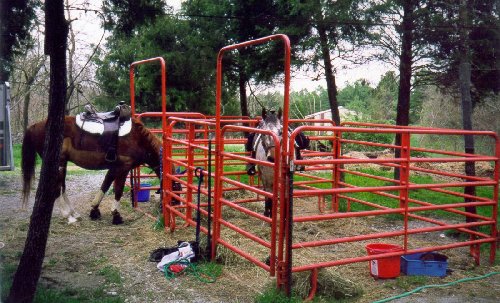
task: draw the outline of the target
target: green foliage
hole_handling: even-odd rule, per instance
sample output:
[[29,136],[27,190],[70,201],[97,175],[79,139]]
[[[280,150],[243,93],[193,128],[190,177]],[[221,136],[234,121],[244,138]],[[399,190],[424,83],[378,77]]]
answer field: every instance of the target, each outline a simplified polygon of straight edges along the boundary
[[[367,108],[368,114],[372,119],[379,120],[390,119],[395,120],[396,116],[396,112],[398,95],[399,82],[397,76],[394,71],[389,71],[381,77],[381,79],[376,88],[374,89],[373,94],[370,99],[369,104]],[[410,102],[410,109],[412,106],[413,102]]]
[[36,9],[41,6],[41,1],[37,0],[25,0],[21,1],[0,1],[0,81],[8,81],[12,68],[12,64],[13,56],[23,53],[24,46],[29,49],[35,43],[31,38],[31,34],[33,27],[37,22]]
[[[157,19],[154,24],[137,28],[138,34],[126,39],[117,38],[108,42],[110,50],[106,56],[98,61],[99,68],[97,76],[107,96],[101,101],[114,103],[118,100],[127,100],[129,91],[128,68],[133,61],[160,56],[165,59],[167,66],[167,111],[189,111],[213,113],[211,105],[214,101],[212,82],[213,78],[213,63],[215,59],[213,49],[208,45],[193,31],[188,22],[169,16],[165,16]],[[149,64],[137,67],[136,78],[136,107],[138,111],[161,111],[161,79],[160,68],[158,64]]]
[[338,96],[338,101],[339,105],[343,106],[355,111],[360,112],[364,112],[365,110],[367,101],[369,100],[373,93],[373,88],[370,87],[368,81],[363,79],[359,79],[354,82],[354,84],[349,84],[343,89],[339,91]]
[[21,167],[21,163],[22,153],[21,155],[22,149],[22,144],[13,144],[13,153],[14,165],[16,168],[20,168]]
[[255,300],[256,303],[295,303],[302,302],[302,299],[298,297],[293,296],[290,298],[286,296],[283,292],[278,290],[274,287],[269,287],[268,289],[256,297]]
[[140,26],[153,23],[156,18],[165,14],[164,8],[166,5],[165,0],[131,0],[127,1],[117,0],[104,0],[102,5],[103,13],[105,17],[104,28],[111,31],[116,35],[123,35],[127,37],[130,37],[135,29]]
[[472,68],[471,78],[472,86],[471,91],[473,104],[478,103],[486,96],[499,93],[500,89],[498,82],[498,69],[490,67],[497,66],[499,38],[498,34],[500,17],[498,13],[500,4],[496,1],[468,1],[467,9],[469,21],[472,26],[468,27],[464,24],[465,20],[460,20],[459,14],[460,2],[447,0],[448,1],[433,1],[429,3],[427,9],[431,14],[426,15],[427,33],[425,40],[430,46],[432,50],[428,55],[434,64],[433,69],[423,71],[420,75],[423,79],[428,79],[445,87],[455,88],[459,80],[459,75],[458,71],[461,54],[459,49],[461,44],[459,31],[466,29],[468,36],[471,55],[470,59]]
[[[338,104],[350,110],[354,110],[361,115],[358,117],[349,118],[352,120],[374,123],[393,124],[396,117],[396,112],[398,88],[398,83],[396,75],[393,71],[388,71],[381,79],[376,88],[372,88],[366,80],[360,79],[351,84],[347,83],[346,87],[342,89],[338,92]],[[318,86],[313,92],[306,89],[296,92],[291,92],[290,97],[290,118],[302,118],[307,115],[330,109],[326,88]],[[410,108],[410,118],[412,122],[416,122],[420,119],[420,115],[422,108],[423,92],[419,89],[415,89],[412,93]],[[259,101],[265,100],[264,105],[268,104],[275,107],[280,104],[283,97],[280,93],[272,93],[274,94],[256,95]]]

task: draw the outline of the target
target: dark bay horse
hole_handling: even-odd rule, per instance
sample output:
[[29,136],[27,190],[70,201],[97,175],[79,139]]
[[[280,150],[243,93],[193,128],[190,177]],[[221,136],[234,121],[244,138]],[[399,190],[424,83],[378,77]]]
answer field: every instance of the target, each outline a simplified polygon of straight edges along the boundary
[[[114,180],[115,184],[115,199],[112,212],[113,218],[113,224],[122,224],[123,220],[119,212],[119,207],[125,182],[129,171],[134,168],[144,164],[153,169],[158,177],[160,173],[160,150],[162,145],[161,140],[149,131],[140,121],[133,119],[130,133],[118,139],[116,161],[110,162],[105,159],[106,151],[101,147],[99,135],[91,134],[83,131],[76,125],[74,116],[66,116],[64,124],[64,137],[60,156],[58,181],[61,187],[61,194],[58,199],[63,199],[62,202],[66,203],[69,208],[69,215],[68,219],[71,224],[80,216],[75,211],[65,192],[65,181],[67,162],[71,161],[80,167],[91,170],[108,170],[102,183],[100,191],[93,200],[90,215],[92,219],[100,218],[99,204]],[[36,154],[42,154],[45,137],[45,129],[46,121],[41,121],[30,126],[25,133],[22,148],[23,199],[23,208],[27,203],[35,170]]]

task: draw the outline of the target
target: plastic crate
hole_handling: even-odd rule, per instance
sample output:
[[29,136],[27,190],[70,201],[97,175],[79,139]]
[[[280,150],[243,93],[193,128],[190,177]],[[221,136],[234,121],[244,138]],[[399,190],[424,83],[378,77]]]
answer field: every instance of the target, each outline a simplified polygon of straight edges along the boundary
[[401,256],[401,272],[407,275],[422,275],[429,276],[442,277],[446,276],[447,268],[447,257],[443,255],[432,252],[428,253],[418,253],[406,255]]

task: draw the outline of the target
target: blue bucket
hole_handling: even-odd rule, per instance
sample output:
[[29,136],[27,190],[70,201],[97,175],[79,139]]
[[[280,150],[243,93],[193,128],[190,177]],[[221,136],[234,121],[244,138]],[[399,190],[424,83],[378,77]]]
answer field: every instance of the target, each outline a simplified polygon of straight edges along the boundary
[[[150,190],[148,189],[142,189],[138,191],[137,196],[137,201],[140,202],[148,202],[149,200],[150,194]],[[151,184],[149,183],[141,183],[140,187],[142,188],[151,187]]]

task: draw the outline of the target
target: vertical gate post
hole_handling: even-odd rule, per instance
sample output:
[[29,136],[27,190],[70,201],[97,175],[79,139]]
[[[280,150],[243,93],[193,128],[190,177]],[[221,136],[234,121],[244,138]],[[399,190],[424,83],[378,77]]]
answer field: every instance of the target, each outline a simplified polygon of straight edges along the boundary
[[404,214],[404,248],[406,252],[408,245],[408,209],[409,189],[410,179],[409,181],[410,163],[410,134],[407,130],[406,132],[400,133],[401,139],[401,148],[400,155],[401,161],[399,165],[400,169],[400,185],[404,186],[400,191],[400,203],[399,207],[405,209]]
[[[334,155],[334,159],[341,159],[341,147],[342,143],[341,140],[342,132],[339,130],[335,130],[333,133],[334,138],[332,140],[332,151]],[[333,177],[333,181],[332,188],[339,188],[339,185],[342,178],[341,168],[343,168],[343,164],[333,163],[333,169],[332,173]],[[334,193],[332,196],[332,205],[331,207],[334,212],[339,212],[339,201],[338,194]]]

